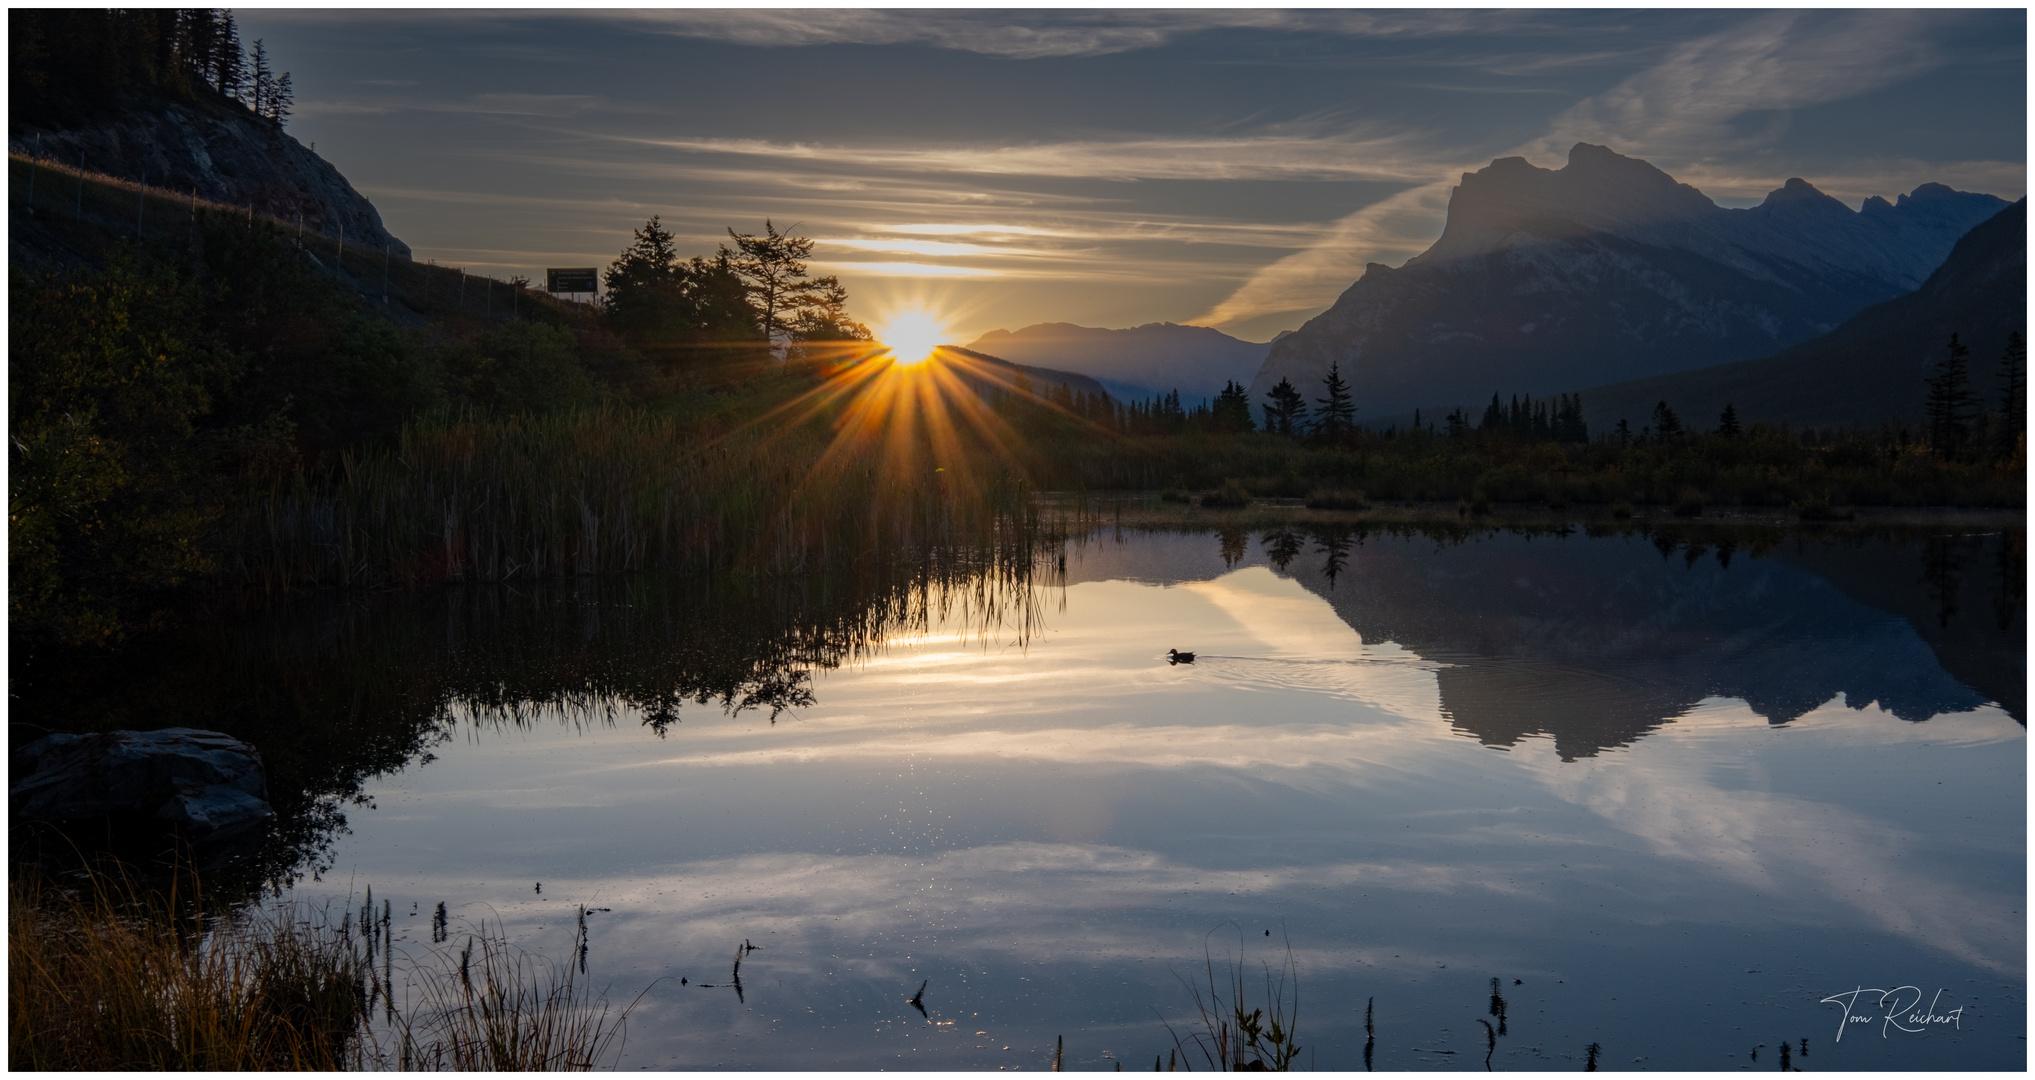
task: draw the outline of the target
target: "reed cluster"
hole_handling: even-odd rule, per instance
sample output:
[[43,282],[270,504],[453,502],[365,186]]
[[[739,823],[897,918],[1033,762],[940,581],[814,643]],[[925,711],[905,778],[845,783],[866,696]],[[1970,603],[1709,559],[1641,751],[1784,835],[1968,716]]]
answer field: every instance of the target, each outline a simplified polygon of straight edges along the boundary
[[1024,479],[1013,471],[993,472],[966,488],[940,469],[886,469],[860,454],[829,454],[814,432],[781,431],[705,436],[691,423],[673,415],[611,405],[585,410],[501,416],[475,415],[410,423],[388,448],[345,455],[336,469],[316,475],[299,472],[250,502],[224,544],[231,576],[267,593],[305,587],[411,587],[449,581],[502,581],[664,569],[692,571],[738,566],[761,573],[794,574],[841,560],[1029,545],[1044,528]]

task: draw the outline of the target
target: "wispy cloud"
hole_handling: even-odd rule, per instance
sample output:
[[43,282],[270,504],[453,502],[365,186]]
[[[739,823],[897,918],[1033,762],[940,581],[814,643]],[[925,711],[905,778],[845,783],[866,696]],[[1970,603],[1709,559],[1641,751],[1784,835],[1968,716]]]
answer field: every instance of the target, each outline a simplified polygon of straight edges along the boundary
[[1278,30],[1360,37],[1420,37],[1485,31],[1530,20],[1532,13],[1291,11],[1246,9],[957,11],[950,10],[758,9],[678,9],[613,15],[673,34],[761,47],[792,47],[837,44],[930,46],[1016,60],[1111,54],[1163,46],[1189,34],[1222,29]]
[[1424,180],[1432,175],[1435,152],[1422,146],[1427,137],[1416,134],[1289,134],[1275,133],[1235,137],[1184,137],[1053,142],[1024,145],[894,143],[820,144],[753,139],[606,137],[614,140],[684,152],[799,162],[818,166],[910,172],[916,174],[964,174],[1116,180],[1352,180],[1395,181]]

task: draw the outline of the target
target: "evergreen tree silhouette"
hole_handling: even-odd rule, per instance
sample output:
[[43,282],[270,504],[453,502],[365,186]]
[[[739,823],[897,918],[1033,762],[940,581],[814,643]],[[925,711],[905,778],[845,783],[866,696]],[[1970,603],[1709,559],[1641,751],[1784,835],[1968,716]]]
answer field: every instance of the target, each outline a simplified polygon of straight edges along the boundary
[[1339,374],[1339,362],[1333,362],[1329,373],[1323,379],[1326,397],[1315,399],[1318,406],[1316,430],[1332,439],[1338,439],[1353,429],[1355,409],[1347,383]]
[[1728,402],[1720,416],[1717,430],[1718,434],[1730,437],[1741,435],[1741,426],[1733,404]]
[[1306,408],[1303,396],[1291,383],[1289,379],[1283,377],[1266,395],[1271,404],[1264,405],[1267,431],[1288,437],[1294,437],[1299,434],[1306,421]]
[[2004,446],[2011,447],[2024,432],[2026,420],[2025,345],[2023,337],[2018,332],[2010,335],[2008,344],[1999,362],[1997,374],[2001,397],[2001,414],[2002,422],[1998,440]]
[[1935,372],[1928,381],[1925,410],[1931,449],[1940,454],[1954,454],[1963,444],[1975,410],[1975,400],[1970,388],[1966,360],[1970,350],[1960,342],[1958,334],[1953,333]]
[[1683,431],[1678,417],[1664,400],[1658,402],[1654,410],[1652,427],[1655,433],[1664,441],[1678,436]]

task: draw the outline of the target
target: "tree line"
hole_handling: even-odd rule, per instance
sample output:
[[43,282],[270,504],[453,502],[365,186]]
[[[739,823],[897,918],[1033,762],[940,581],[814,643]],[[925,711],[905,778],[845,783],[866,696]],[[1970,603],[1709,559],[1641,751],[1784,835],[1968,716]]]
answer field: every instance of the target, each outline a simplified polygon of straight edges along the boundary
[[262,39],[244,47],[230,9],[21,9],[9,10],[9,74],[14,114],[58,121],[83,119],[114,108],[124,90],[146,88],[188,101],[215,95],[236,103],[278,127],[285,125],[293,107],[292,75],[275,70]]
[[723,243],[712,256],[681,257],[675,236],[654,215],[606,270],[604,317],[610,326],[632,344],[665,351],[681,350],[678,359],[725,359],[765,350],[797,364],[819,364],[872,337],[867,327],[850,317],[846,293],[835,275],[811,277],[807,268],[814,241],[779,229],[767,218],[762,234],[728,232],[733,248]]

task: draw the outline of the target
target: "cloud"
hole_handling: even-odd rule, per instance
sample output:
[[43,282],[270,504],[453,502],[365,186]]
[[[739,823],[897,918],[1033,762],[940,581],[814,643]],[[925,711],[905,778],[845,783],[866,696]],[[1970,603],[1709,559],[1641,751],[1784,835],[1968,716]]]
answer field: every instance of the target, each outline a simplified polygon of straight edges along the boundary
[[[1754,111],[1794,109],[1851,97],[1920,74],[1946,61],[1926,32],[1938,19],[1927,12],[1878,10],[1843,14],[1784,12],[1759,15],[1672,49],[1662,61],[1560,114],[1545,135],[1492,157],[1520,155],[1548,163],[1564,161],[1575,141],[1594,142],[1646,159],[1687,181],[1700,174],[1716,186],[1739,192],[1747,181],[1723,160],[1775,139],[1778,128],[1748,134],[1732,130],[1732,121]],[[1219,326],[1279,313],[1319,310],[1332,302],[1370,261],[1396,265],[1430,244],[1442,231],[1455,174],[1482,166],[1482,160],[1442,170],[1443,176],[1342,218],[1315,245],[1269,264],[1194,321]]]
[[1734,134],[1730,122],[1750,112],[1794,109],[1843,99],[1915,76],[1942,64],[1946,59],[1925,31],[1935,21],[1925,12],[1881,10],[1827,15],[1793,12],[1770,13],[1678,47],[1662,62],[1604,93],[1580,102],[1555,120],[1548,135],[1520,149],[1529,156],[1563,154],[1577,140],[1605,144],[1669,161],[1701,160],[1771,141],[1771,133]]
[[1308,133],[1274,133],[1240,137],[1187,137],[1074,141],[1020,145],[928,145],[867,143],[832,145],[747,139],[705,138],[683,139],[605,136],[613,140],[692,153],[809,163],[815,166],[909,172],[1119,180],[1356,180],[1402,182],[1431,178],[1436,154],[1418,148],[1424,137],[1413,134],[1345,134],[1325,137]]
[[1218,327],[1272,314],[1316,311],[1333,301],[1372,261],[1395,265],[1413,257],[1434,241],[1445,218],[1454,179],[1440,179],[1399,193],[1334,222],[1315,243],[1259,269],[1243,285],[1191,322]]
[[1492,31],[1494,24],[1510,25],[1527,21],[1532,13],[1287,11],[1243,9],[1163,10],[964,11],[835,9],[831,10],[760,9],[678,9],[613,16],[668,33],[756,47],[791,47],[829,45],[922,45],[1015,60],[1101,55],[1161,47],[1189,34],[1225,29],[1253,29],[1363,37],[1418,37]]

